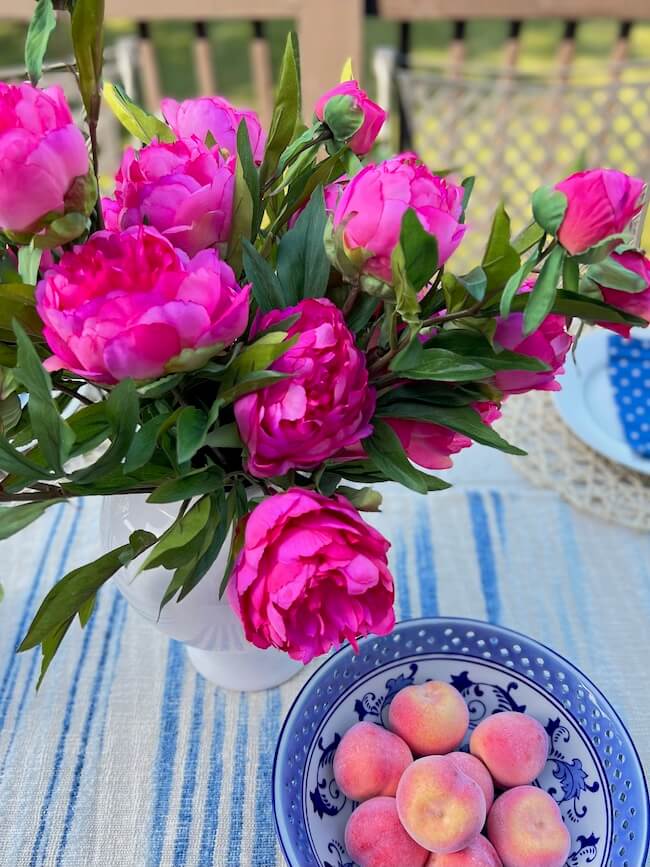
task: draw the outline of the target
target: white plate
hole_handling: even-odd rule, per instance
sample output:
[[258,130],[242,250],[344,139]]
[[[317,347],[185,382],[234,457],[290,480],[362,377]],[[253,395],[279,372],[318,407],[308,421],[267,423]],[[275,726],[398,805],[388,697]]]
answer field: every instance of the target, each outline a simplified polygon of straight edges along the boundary
[[[569,355],[565,366],[566,371],[560,380],[563,389],[554,395],[558,412],[569,428],[584,442],[593,449],[613,461],[644,474],[650,474],[650,460],[641,457],[631,449],[627,442],[620,422],[608,371],[608,343],[610,332],[598,330],[584,336],[579,342],[576,354],[576,364]],[[632,336],[645,340],[650,339],[649,330],[635,329]]]

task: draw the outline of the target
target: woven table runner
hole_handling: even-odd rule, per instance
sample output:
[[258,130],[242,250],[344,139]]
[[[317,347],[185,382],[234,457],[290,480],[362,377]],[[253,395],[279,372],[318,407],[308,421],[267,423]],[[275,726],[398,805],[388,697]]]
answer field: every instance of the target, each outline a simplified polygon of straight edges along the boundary
[[[36,654],[12,655],[46,589],[67,570],[98,555],[98,501],[55,507],[21,536],[0,544],[1,579],[6,595],[0,609],[0,864],[15,867],[272,867],[282,864],[275,838],[271,802],[271,766],[279,727],[295,695],[315,665],[280,689],[249,695],[218,691],[194,672],[180,644],[169,642],[138,617],[109,585],[100,595],[97,611],[84,632],[72,630],[38,694],[34,690],[39,664]],[[425,499],[391,487],[383,513],[371,519],[394,543],[390,558],[397,583],[397,605],[400,618],[442,614],[487,619],[523,631],[567,656],[592,677],[623,715],[647,769],[650,758],[650,680],[647,661],[650,608],[650,541],[647,536],[576,513],[557,494],[511,483],[499,486],[459,487]],[[475,450],[478,461],[490,453]]]

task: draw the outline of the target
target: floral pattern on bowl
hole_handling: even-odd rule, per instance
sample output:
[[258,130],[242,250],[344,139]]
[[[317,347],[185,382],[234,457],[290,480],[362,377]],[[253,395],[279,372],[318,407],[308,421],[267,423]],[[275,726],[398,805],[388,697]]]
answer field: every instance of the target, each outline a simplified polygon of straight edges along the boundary
[[356,867],[345,851],[343,840],[345,823],[355,805],[340,792],[333,777],[332,760],[341,737],[353,723],[364,720],[386,725],[387,710],[395,694],[403,687],[433,679],[449,681],[463,694],[470,711],[470,731],[487,715],[504,710],[525,711],[540,720],[549,734],[552,749],[545,769],[536,782],[557,801],[572,835],[572,848],[566,867],[643,867],[648,844],[648,794],[638,756],[622,721],[593,684],[568,662],[549,649],[524,636],[496,626],[469,620],[437,618],[402,622],[389,637],[364,639],[356,656],[349,646],[330,657],[305,686],[288,715],[279,740],[274,771],[274,804],[276,823],[283,851],[290,867]]

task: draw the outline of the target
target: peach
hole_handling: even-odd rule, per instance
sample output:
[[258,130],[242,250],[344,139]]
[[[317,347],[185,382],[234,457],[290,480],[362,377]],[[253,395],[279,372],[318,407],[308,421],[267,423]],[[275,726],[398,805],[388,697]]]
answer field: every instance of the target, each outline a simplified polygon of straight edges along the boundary
[[390,797],[376,797],[362,803],[352,814],[347,823],[345,831],[345,846],[350,857],[361,867],[423,867],[429,853],[409,836],[403,827],[398,816],[395,799]]
[[439,755],[448,753],[456,749],[462,742],[469,726],[469,714],[467,706],[461,694],[449,684],[437,681],[433,681],[422,684],[410,686],[403,689],[394,697],[389,709],[389,727],[404,739],[414,753],[421,755]]
[[479,786],[483,792],[486,803],[486,809],[488,812],[494,800],[494,785],[489,771],[481,761],[475,757],[465,752],[453,752],[447,756],[454,762],[461,772],[473,779]]
[[432,852],[443,853],[455,852],[468,846],[480,832],[486,819],[485,798],[479,785],[459,770],[455,762],[446,756],[429,756],[417,760],[406,769],[399,783],[396,797],[398,814],[402,823],[410,835],[421,845]]
[[504,788],[527,785],[533,782],[545,766],[549,750],[549,738],[543,726],[532,716],[516,712],[501,712],[489,716],[482,720],[471,735],[470,744],[470,753],[484,762],[492,775],[496,784]]
[[478,836],[466,848],[455,853],[445,854],[432,854],[424,867],[503,867],[501,860],[491,843],[484,836]]
[[407,744],[397,735],[376,724],[367,722],[359,722],[347,731],[341,740],[334,756],[333,769],[335,779],[341,791],[352,800],[363,801],[376,796],[394,796],[402,773],[414,758]]
[[564,824],[560,810],[554,799],[543,790],[532,786],[524,786],[511,789],[497,798],[489,814],[487,828],[489,838],[503,862],[504,867],[563,867],[570,852],[571,838],[568,829]]

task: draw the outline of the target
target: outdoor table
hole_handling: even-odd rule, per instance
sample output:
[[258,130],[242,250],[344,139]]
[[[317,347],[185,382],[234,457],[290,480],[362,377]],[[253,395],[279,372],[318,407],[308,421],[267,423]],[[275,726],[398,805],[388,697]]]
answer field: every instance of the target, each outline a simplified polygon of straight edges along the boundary
[[[271,768],[279,728],[298,690],[318,663],[281,688],[263,693],[229,693],[214,688],[193,670],[182,648],[145,623],[110,585],[101,592],[95,613],[85,630],[72,629],[37,694],[35,688],[40,663],[37,653],[13,654],[46,590],[69,569],[100,555],[99,499],[51,508],[38,523],[0,546],[0,579],[6,592],[0,610],[0,863],[14,867],[209,867],[273,867],[283,863],[275,837],[271,797]],[[391,564],[395,576],[398,618],[453,615],[489,620],[526,633],[569,658],[601,688],[626,721],[647,770],[650,763],[650,539],[642,534],[577,513],[554,492],[531,487],[501,454],[476,445],[458,457],[449,477],[455,488],[424,498],[393,486],[384,486],[384,511],[371,519],[392,541]]]

